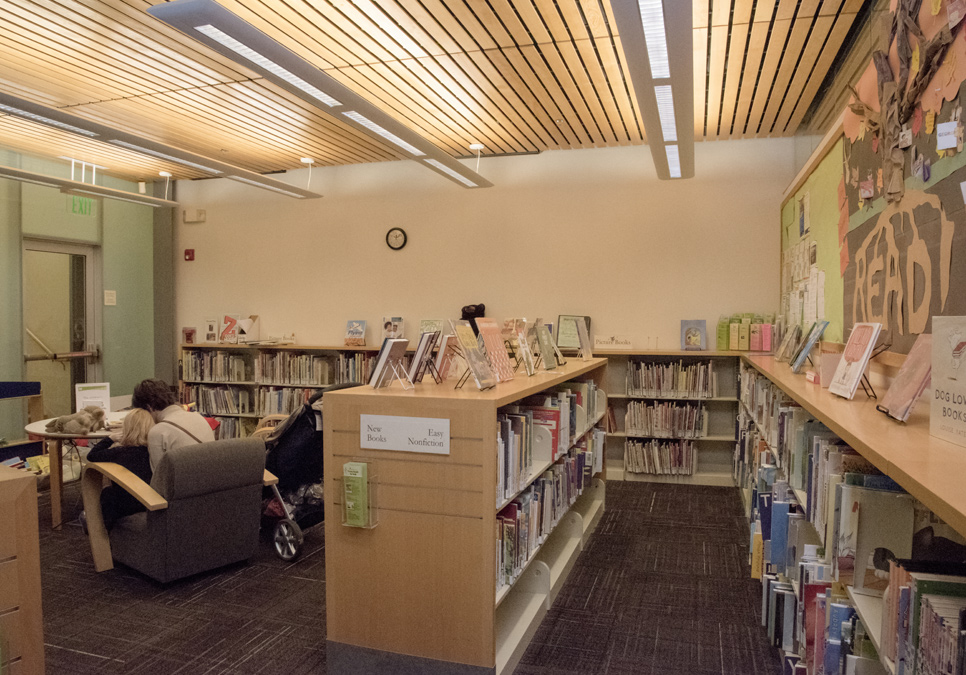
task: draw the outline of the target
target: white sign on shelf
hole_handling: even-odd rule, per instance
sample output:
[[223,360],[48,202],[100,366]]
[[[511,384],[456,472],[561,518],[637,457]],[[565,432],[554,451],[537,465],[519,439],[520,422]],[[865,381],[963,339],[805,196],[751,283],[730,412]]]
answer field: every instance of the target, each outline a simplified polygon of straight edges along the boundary
[[613,335],[605,336],[595,335],[593,347],[597,349],[629,350],[632,349],[631,339],[625,336]]
[[450,455],[450,420],[446,419],[362,414],[360,418],[360,447],[366,449],[386,450]]

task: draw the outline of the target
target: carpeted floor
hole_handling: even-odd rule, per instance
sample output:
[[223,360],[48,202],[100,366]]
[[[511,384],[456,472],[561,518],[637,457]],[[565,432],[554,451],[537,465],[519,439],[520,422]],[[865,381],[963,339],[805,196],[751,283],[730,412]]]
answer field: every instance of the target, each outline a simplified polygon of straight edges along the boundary
[[[611,482],[607,488],[607,509],[596,532],[516,671],[520,675],[553,674],[676,675],[776,675],[781,671],[777,654],[767,643],[759,623],[760,586],[749,579],[746,562],[747,530],[734,489]],[[276,674],[325,673],[325,599],[323,527],[307,531],[304,555],[291,565],[277,559],[265,539],[253,561],[164,587],[124,567],[95,575],[85,536],[73,520],[81,508],[76,484],[66,487],[65,526],[59,533],[49,529],[49,495],[40,495],[42,577],[47,674]]]

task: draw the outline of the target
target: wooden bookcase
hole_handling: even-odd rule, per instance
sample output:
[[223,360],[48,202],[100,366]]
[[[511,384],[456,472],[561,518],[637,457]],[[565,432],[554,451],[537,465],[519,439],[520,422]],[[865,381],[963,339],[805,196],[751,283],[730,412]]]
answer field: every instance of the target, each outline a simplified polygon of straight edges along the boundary
[[0,465],[0,672],[22,675],[43,675],[45,669],[41,593],[36,475]]
[[[571,358],[566,366],[530,377],[520,374],[513,380],[481,393],[470,383],[455,391],[452,382],[420,384],[406,392],[397,383],[387,389],[355,388],[328,393],[322,401],[325,422],[326,604],[329,672],[414,672],[507,673],[516,665],[603,512],[605,487],[602,473],[594,477],[591,484],[564,515],[509,590],[496,594],[497,480],[497,409],[570,380],[593,380],[603,389],[606,359],[583,361]],[[447,455],[361,449],[360,428],[362,414],[449,419],[451,452]],[[376,484],[378,523],[373,529],[352,528],[341,525],[343,463],[351,461],[368,461],[370,480]],[[597,419],[586,420],[585,430],[602,420],[607,401],[601,393]],[[541,475],[536,466],[530,481]]]
[[[379,347],[333,347],[329,346],[218,344],[181,344],[179,392],[183,403],[198,401],[199,412],[221,420],[220,438],[247,436],[255,427],[258,420],[268,414],[291,414],[312,391],[337,383],[366,381],[367,372],[365,362],[373,359]],[[271,369],[272,365],[290,364],[300,358],[306,361],[314,359],[327,365],[318,373],[307,372],[301,376]],[[219,356],[236,366],[217,374],[197,363],[205,357]],[[230,409],[218,402],[213,405],[206,400],[206,395],[217,396],[247,397],[248,405]],[[355,362],[350,370],[348,361]],[[273,399],[272,404],[267,401],[270,395]]]
[[[606,388],[616,421],[617,430],[608,433],[607,478],[613,480],[648,481],[704,485],[733,486],[732,461],[736,436],[736,420],[738,402],[737,367],[741,353],[710,351],[615,351],[594,353],[608,359]],[[674,475],[632,472],[625,466],[624,453],[627,438],[675,440],[666,436],[643,436],[626,432],[625,415],[628,405],[632,400],[647,405],[667,403],[701,407],[707,411],[708,427],[706,436],[686,438],[695,444],[697,455],[696,469],[691,475]],[[699,397],[643,395],[628,393],[626,381],[628,370],[635,362],[646,364],[668,364],[680,362],[686,365],[711,362],[718,381],[717,395],[711,398]]]

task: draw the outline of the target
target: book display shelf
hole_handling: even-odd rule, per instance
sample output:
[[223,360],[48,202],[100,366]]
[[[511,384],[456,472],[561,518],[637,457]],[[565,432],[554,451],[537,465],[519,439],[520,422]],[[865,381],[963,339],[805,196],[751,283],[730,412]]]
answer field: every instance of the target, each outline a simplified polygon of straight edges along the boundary
[[608,358],[607,389],[617,427],[608,431],[607,473],[608,479],[724,486],[733,486],[732,457],[736,440],[735,424],[738,402],[737,385],[739,353],[710,351],[615,351],[594,353]]
[[[764,356],[742,356],[740,399],[741,440],[735,452],[735,470],[746,508],[753,516],[756,505],[761,516],[761,492],[771,480],[787,481],[793,495],[790,512],[801,508],[798,523],[777,530],[788,538],[785,559],[780,552],[776,564],[776,498],[768,508],[771,525],[771,547],[763,546],[762,519],[752,520],[752,574],[762,569],[766,596],[768,584],[791,588],[798,606],[807,611],[805,583],[832,584],[833,601],[852,605],[886,673],[896,673],[895,652],[895,606],[883,601],[882,586],[859,587],[871,583],[863,548],[886,545],[879,538],[912,539],[889,533],[902,527],[897,516],[878,516],[889,494],[894,505],[910,497],[880,488],[889,478],[956,532],[966,537],[966,493],[961,486],[966,470],[965,448],[929,435],[929,404],[921,400],[906,423],[900,423],[876,410],[876,402],[859,391],[852,401],[839,397],[791,372],[789,366]],[[840,512],[860,514],[852,545],[843,541],[837,500],[845,500],[845,486],[852,486],[848,502],[857,505]],[[808,579],[808,569],[833,564],[835,556],[848,555],[850,546],[854,552],[854,570],[838,561],[834,578]],[[785,626],[784,653],[800,655],[799,626],[795,625],[791,639]],[[831,456],[839,454],[837,471],[820,466],[825,452],[824,467],[833,467]],[[801,555],[808,545],[815,546],[816,555]],[[842,455],[844,445],[858,454]],[[910,558],[908,551],[895,557]],[[848,571],[844,583],[841,569]],[[875,469],[862,469],[863,462]]]
[[181,344],[180,377],[179,390],[181,403],[197,402],[200,413],[220,420],[219,439],[250,436],[260,418],[272,414],[289,415],[321,389],[332,384],[367,381],[378,347],[339,347],[288,345],[207,344]]
[[[513,405],[569,382],[594,382],[599,388],[594,403],[597,413],[589,417],[584,406],[576,406],[575,434],[567,451],[556,459],[535,433],[532,470],[514,492],[521,495],[567,465],[605,417],[607,399],[602,390],[607,360],[597,358],[586,361],[572,359],[564,366],[528,377],[519,371],[514,379],[481,392],[470,384],[455,390],[452,382],[417,384],[414,389],[357,387],[326,394],[323,402],[325,495],[327,667],[330,672],[510,673],[515,667],[603,513],[605,486],[603,471],[589,476],[582,493],[565,503],[548,534],[539,540],[509,585],[499,586],[501,512],[514,498],[513,494],[500,495],[500,416],[516,409]],[[368,517],[375,527],[346,527],[336,515],[344,510],[342,476],[347,465],[357,467],[366,462],[371,489],[378,487],[377,515]],[[412,437],[393,435],[401,428],[420,430],[425,422],[426,428],[448,428],[448,443],[437,451],[405,451],[395,446],[372,450],[388,439],[403,438],[402,444],[412,443]]]

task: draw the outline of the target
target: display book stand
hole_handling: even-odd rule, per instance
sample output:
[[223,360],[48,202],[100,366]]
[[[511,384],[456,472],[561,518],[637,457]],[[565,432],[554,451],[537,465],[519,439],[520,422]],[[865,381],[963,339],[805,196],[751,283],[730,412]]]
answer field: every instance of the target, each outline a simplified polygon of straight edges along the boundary
[[[361,387],[329,393],[323,400],[326,423],[324,445],[326,556],[327,667],[330,673],[396,672],[405,667],[416,673],[509,673],[516,665],[601,516],[604,508],[604,475],[598,475],[563,516],[511,586],[496,591],[497,514],[512,498],[497,500],[497,415],[500,408],[570,380],[593,380],[602,386],[606,359],[569,363],[558,372],[540,372],[532,377],[518,377],[486,391],[452,389],[427,383],[408,390]],[[364,449],[361,415],[381,415],[389,418],[449,420],[449,454]],[[342,466],[347,462],[367,462],[369,476],[379,475],[378,528],[354,528],[341,525]],[[603,416],[607,401],[601,390],[597,419],[588,420],[578,407],[578,432],[590,430]],[[549,453],[541,460],[538,456],[521,492],[552,464]]]

